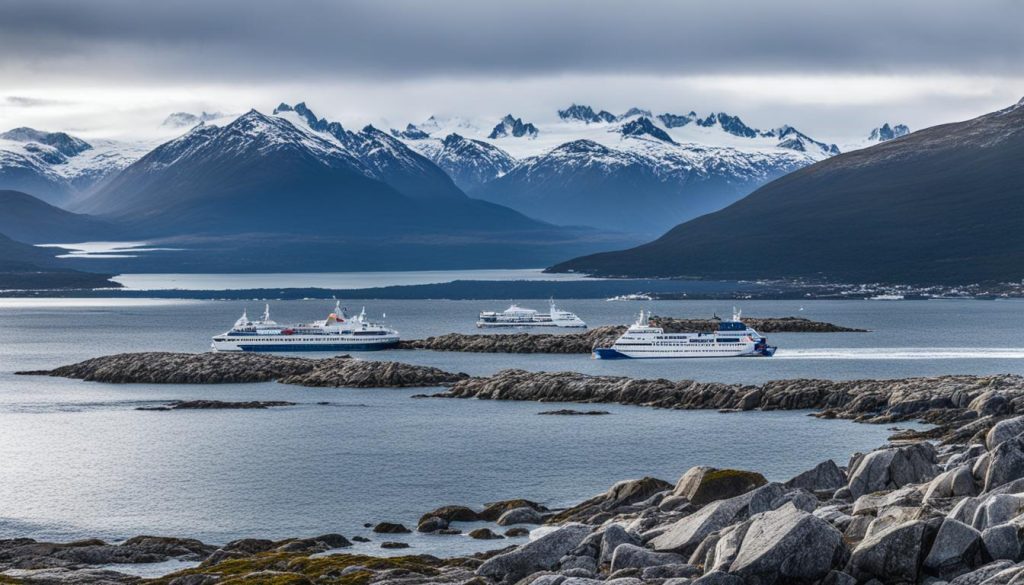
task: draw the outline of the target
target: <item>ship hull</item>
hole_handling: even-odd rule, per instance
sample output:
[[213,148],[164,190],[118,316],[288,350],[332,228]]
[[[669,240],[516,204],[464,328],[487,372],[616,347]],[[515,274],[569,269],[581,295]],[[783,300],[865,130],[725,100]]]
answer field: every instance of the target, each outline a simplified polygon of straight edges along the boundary
[[361,341],[343,342],[282,342],[274,341],[254,343],[250,340],[242,341],[226,341],[222,342],[214,341],[211,346],[215,351],[224,352],[326,352],[353,351],[376,351],[396,348],[399,344],[398,339],[371,343]]
[[699,358],[724,358],[747,357],[771,357],[774,353],[776,348],[770,346],[762,349],[754,348],[741,350],[727,349],[705,349],[701,351],[692,352],[673,350],[660,350],[653,348],[646,350],[641,349],[633,350],[622,350],[614,348],[594,348],[593,357],[597,359],[609,360],[620,359],[676,359]]

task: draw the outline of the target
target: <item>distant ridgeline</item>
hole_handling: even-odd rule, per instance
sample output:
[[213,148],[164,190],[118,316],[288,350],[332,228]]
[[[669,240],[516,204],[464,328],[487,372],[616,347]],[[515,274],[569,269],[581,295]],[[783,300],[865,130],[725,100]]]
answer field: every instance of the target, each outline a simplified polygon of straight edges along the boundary
[[720,211],[681,224],[653,242],[628,250],[590,255],[556,265],[551,270],[634,277],[778,278],[809,277],[844,282],[963,283],[1020,281],[1024,274],[1024,100],[1021,104],[968,121],[932,127],[864,149],[832,157],[767,184],[740,201]]

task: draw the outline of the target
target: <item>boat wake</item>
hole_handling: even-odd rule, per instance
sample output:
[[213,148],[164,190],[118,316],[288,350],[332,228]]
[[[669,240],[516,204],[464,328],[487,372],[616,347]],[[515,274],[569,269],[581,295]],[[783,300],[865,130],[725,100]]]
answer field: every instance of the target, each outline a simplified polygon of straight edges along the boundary
[[937,348],[933,347],[895,347],[891,348],[842,348],[820,349],[792,349],[780,348],[772,359],[787,359],[810,360],[818,359],[839,360],[935,360],[958,359],[1024,359],[1024,348],[960,347]]

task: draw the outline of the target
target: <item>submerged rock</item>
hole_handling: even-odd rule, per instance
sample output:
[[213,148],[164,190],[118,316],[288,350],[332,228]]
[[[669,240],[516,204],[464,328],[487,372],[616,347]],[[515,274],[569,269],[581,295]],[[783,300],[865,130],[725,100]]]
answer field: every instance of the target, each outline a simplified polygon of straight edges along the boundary
[[169,403],[167,406],[155,407],[139,407],[135,410],[146,411],[162,411],[179,410],[198,409],[202,410],[209,409],[265,409],[273,407],[294,406],[296,403],[284,401],[262,401],[230,402],[215,400],[192,400],[190,401],[177,401]]
[[373,527],[373,532],[384,534],[392,534],[411,533],[412,531],[403,525],[399,523],[381,522]]

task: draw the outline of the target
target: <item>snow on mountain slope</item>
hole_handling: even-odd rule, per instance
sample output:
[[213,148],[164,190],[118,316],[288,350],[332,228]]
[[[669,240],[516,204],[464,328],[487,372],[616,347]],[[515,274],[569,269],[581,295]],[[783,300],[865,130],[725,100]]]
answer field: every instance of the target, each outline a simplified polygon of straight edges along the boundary
[[418,198],[464,198],[465,194],[458,188],[449,175],[442,170],[433,162],[397,138],[370,125],[357,132],[347,130],[338,122],[333,122],[317,117],[303,102],[293,106],[283,103],[274,109],[274,115],[288,121],[297,128],[313,137],[331,142],[339,149],[355,157],[367,169],[367,176],[381,181],[397,189],[405,195]]
[[[603,228],[647,233],[671,226],[697,214],[718,210],[772,179],[838,153],[836,146],[818,141],[787,125],[765,130],[749,127],[737,116],[719,112],[700,117],[696,113],[651,115],[637,106],[618,116],[583,105],[575,104],[559,112],[556,120],[534,124],[538,132],[530,136],[492,138],[485,120],[434,117],[391,133],[444,168],[469,195],[505,205],[552,223],[589,225]],[[630,201],[643,200],[650,213],[624,213]],[[494,164],[493,151],[482,146],[497,147],[515,163]],[[444,142],[454,136],[458,140],[446,147]]]
[[460,188],[468,191],[508,172],[515,166],[517,161],[505,151],[485,141],[465,138],[458,134],[452,132],[442,140],[424,139],[410,141],[409,146],[415,149],[429,159],[433,161],[450,176]]
[[128,142],[109,140],[93,140],[89,142],[62,132],[46,132],[24,127],[14,129],[0,134],[0,189],[13,189],[28,192],[54,205],[64,205],[81,196],[90,193],[103,181],[144,155],[154,145],[147,142]]
[[872,129],[866,138],[858,141],[843,145],[842,150],[844,152],[863,149],[877,144],[905,136],[911,132],[908,126],[904,124],[897,124],[891,125],[887,122],[880,126]]
[[202,123],[217,121],[222,121],[230,116],[221,112],[206,112],[204,111],[197,115],[187,112],[175,112],[167,116],[161,125],[162,127],[176,129],[190,128]]

